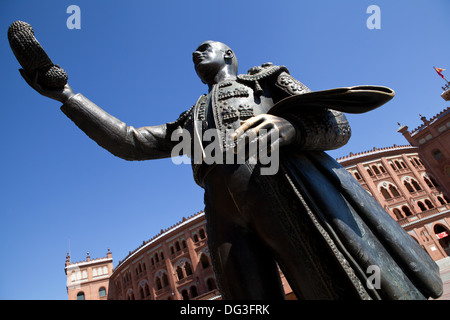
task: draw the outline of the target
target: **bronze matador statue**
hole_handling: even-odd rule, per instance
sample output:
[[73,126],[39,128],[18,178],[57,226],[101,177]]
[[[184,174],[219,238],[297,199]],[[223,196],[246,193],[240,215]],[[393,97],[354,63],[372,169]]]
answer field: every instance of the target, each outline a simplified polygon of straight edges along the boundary
[[[201,96],[192,108],[185,112],[175,121],[160,125],[136,128],[127,125],[104,111],[80,93],[75,94],[68,84],[58,90],[39,85],[37,71],[31,74],[21,68],[21,73],[30,86],[43,95],[64,103],[61,109],[76,125],[101,146],[117,156],[127,160],[144,160],[171,157],[173,148],[179,143],[170,137],[179,129],[188,132],[193,142],[208,130],[215,129],[219,152],[236,151],[237,143],[248,135],[262,140],[260,133],[276,132],[268,147],[269,153],[279,150],[279,168],[272,174],[261,174],[264,166],[258,159],[248,157],[241,161],[209,163],[202,157],[191,161],[195,180],[204,189],[205,212],[207,224],[208,244],[218,284],[224,299],[285,299],[279,275],[278,264],[298,299],[425,299],[442,295],[442,283],[437,266],[428,255],[385,211],[346,170],[324,152],[345,145],[350,137],[350,127],[343,112],[365,112],[383,104],[393,97],[393,91],[384,87],[363,86],[312,92],[303,84],[292,77],[286,67],[267,63],[249,70],[248,74],[237,74],[237,57],[228,46],[220,42],[206,41],[194,51],[193,60],[196,72],[209,89],[207,94]],[[372,285],[370,269],[374,265],[380,273],[379,285]],[[212,140],[200,142],[203,156]]]

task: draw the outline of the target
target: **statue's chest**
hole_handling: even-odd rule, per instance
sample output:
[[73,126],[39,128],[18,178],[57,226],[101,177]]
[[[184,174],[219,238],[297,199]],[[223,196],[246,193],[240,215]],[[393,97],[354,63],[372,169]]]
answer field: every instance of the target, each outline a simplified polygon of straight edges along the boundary
[[213,126],[221,131],[226,130],[235,130],[246,120],[252,117],[267,112],[273,106],[273,102],[271,98],[263,95],[255,96],[254,90],[249,86],[233,80],[231,81],[224,81],[214,86],[207,98],[206,103],[206,119],[208,122],[208,127],[211,128]]
[[[223,151],[234,147],[234,142],[230,139],[230,135],[246,120],[254,116],[265,113],[273,106],[273,101],[269,94],[269,90],[259,95],[255,95],[253,88],[238,81],[232,80],[230,81],[224,81],[218,84],[214,85],[209,94],[201,97],[198,101],[194,110],[193,125],[195,136],[199,139],[203,138],[206,130],[215,130],[214,134],[220,141],[220,149]],[[203,141],[203,146],[210,144]]]

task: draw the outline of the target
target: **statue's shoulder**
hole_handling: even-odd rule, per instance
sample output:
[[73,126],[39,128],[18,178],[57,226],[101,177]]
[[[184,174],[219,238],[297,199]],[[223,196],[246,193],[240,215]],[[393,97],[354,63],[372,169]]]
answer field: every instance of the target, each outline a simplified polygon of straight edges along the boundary
[[284,66],[277,66],[273,64],[269,62],[249,69],[247,74],[238,75],[237,78],[242,81],[247,82],[251,82],[255,83],[256,89],[260,88],[259,82],[264,81],[267,79],[272,79],[274,85],[279,88],[287,94],[292,95],[302,94],[311,91],[308,87],[290,75],[289,70]]
[[248,70],[247,74],[241,74],[237,76],[238,79],[244,81],[259,81],[268,78],[272,76],[278,75],[283,72],[289,74],[289,73],[288,69],[284,66],[277,66],[270,62],[268,62],[261,65],[262,66],[257,66],[253,67]]
[[178,128],[183,128],[187,125],[186,124],[192,121],[195,105],[189,109],[185,111],[180,114],[177,120],[170,122],[166,123],[166,126],[169,131],[172,131]]

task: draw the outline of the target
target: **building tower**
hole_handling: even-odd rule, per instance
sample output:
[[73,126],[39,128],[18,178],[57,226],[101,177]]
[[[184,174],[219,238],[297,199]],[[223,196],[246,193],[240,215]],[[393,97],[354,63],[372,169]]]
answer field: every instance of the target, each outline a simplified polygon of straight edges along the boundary
[[445,101],[450,101],[450,83],[445,77],[442,73],[446,69],[438,68],[434,67],[435,70],[441,78],[443,78],[446,82],[446,84],[442,88],[443,90],[443,94],[442,92],[441,96]]
[[408,131],[408,127],[403,125],[399,127],[398,132],[402,134],[411,145],[418,147],[418,151],[421,159],[447,197],[450,197],[450,111],[450,107],[448,107],[436,115],[429,119],[421,115],[422,125],[412,131]]
[[112,254],[108,248],[108,251],[106,257],[91,260],[89,252],[87,252],[86,260],[79,262],[71,263],[69,252],[66,257],[65,270],[67,277],[67,286],[68,300],[106,300],[107,298],[109,286],[109,279],[113,270],[113,263]]
[[443,87],[441,88],[444,90],[442,94],[441,95],[442,98],[447,101],[450,101],[450,84],[447,80],[447,84]]

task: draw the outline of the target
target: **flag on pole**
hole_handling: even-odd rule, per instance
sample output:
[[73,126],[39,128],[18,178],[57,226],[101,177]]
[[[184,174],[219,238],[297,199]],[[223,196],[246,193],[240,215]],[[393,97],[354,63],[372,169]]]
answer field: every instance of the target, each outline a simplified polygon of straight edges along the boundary
[[446,80],[446,79],[442,73],[442,71],[444,71],[447,69],[438,68],[434,67],[435,71],[444,79]]

